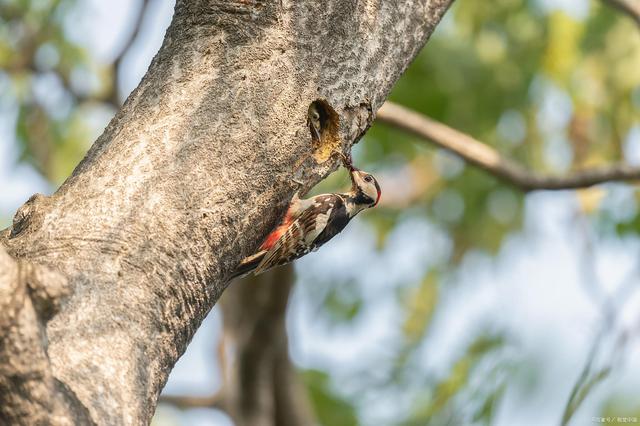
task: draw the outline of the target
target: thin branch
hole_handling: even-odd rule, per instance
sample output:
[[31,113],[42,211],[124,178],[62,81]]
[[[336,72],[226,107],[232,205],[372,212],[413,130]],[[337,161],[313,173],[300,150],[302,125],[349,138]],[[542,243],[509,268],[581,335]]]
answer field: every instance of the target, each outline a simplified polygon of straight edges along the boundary
[[[571,393],[570,398],[565,407],[562,418],[561,425],[564,426],[568,425],[571,419],[584,400],[589,394],[589,392],[608,377],[612,370],[612,366],[607,366],[599,370],[591,376],[590,373],[593,367],[594,359],[590,357],[585,365],[577,382],[575,383]],[[594,349],[596,353],[601,342],[598,340],[594,342]]]
[[159,403],[167,403],[181,409],[204,408],[216,409],[225,411],[224,394],[221,392],[208,396],[198,396],[176,395],[161,395],[159,399]]
[[172,405],[183,410],[195,408],[206,408],[215,409],[223,411],[228,411],[228,398],[226,389],[230,388],[228,380],[229,374],[228,370],[229,366],[225,349],[225,340],[223,335],[219,340],[216,346],[216,350],[219,361],[219,368],[221,372],[222,379],[222,383],[218,391],[210,395],[206,396],[178,395],[167,395],[161,394],[158,402]]
[[528,170],[517,162],[503,156],[494,149],[470,136],[402,106],[387,101],[379,110],[377,114],[378,120],[430,141],[437,146],[456,154],[467,162],[480,168],[500,179],[515,186],[524,191],[543,190],[558,190],[583,188],[606,182],[617,181],[633,181],[640,180],[640,168],[622,164],[617,164],[612,166],[586,169],[574,172],[566,176],[552,176],[544,175]]
[[593,340],[589,354],[581,372],[577,380],[574,384],[562,415],[561,425],[566,426],[580,407],[592,390],[609,377],[619,363],[628,342],[628,337],[625,333],[621,333],[615,340],[613,349],[610,356],[600,368],[596,369],[596,358],[599,352],[606,348],[605,337],[611,332],[603,327]]
[[[74,96],[78,103],[91,101],[104,102],[110,105],[117,110],[122,106],[122,102],[120,98],[119,87],[120,82],[119,71],[120,66],[124,58],[138,37],[141,31],[143,21],[147,13],[149,6],[149,0],[142,0],[139,10],[135,18],[133,29],[125,41],[122,47],[114,58],[113,63],[113,72],[110,90],[105,94],[99,96],[82,94],[78,93],[73,89],[69,77],[63,73],[59,73],[62,84],[67,91]],[[36,71],[32,63],[31,68]]]
[[619,10],[627,15],[634,20],[637,25],[640,26],[640,0],[603,0],[603,2],[611,7]]
[[113,67],[113,77],[112,88],[109,99],[109,102],[118,108],[121,104],[118,88],[120,80],[119,75],[119,69],[123,59],[130,49],[139,35],[141,31],[144,18],[147,14],[147,10],[149,6],[149,0],[142,0],[138,13],[135,20],[133,30],[125,42],[118,55],[114,58]]

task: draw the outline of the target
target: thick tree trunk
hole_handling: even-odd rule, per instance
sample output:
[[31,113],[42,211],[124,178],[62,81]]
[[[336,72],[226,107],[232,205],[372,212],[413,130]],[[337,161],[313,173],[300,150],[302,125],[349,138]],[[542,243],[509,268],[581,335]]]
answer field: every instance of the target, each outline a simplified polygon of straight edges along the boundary
[[226,291],[221,301],[224,327],[223,342],[226,352],[234,354],[236,358],[227,362],[227,379],[221,393],[224,403],[223,408],[234,421],[235,426],[287,426],[310,425],[315,423],[306,393],[289,358],[288,341],[285,324],[286,309],[294,281],[294,274],[292,266],[284,266],[255,277],[251,277],[236,283]]
[[[72,175],[54,195],[34,197],[17,212],[13,227],[1,236],[7,254],[0,245],[0,266],[9,270],[41,271],[32,281],[19,272],[0,274],[1,339],[0,358],[8,366],[0,370],[0,403],[0,419],[26,424],[55,410],[54,423],[86,424],[89,418],[100,424],[145,424],[151,419],[158,395],[170,371],[200,323],[227,285],[226,278],[243,256],[249,255],[279,218],[296,187],[293,177],[308,189],[337,166],[331,150],[345,150],[365,132],[393,84],[424,43],[451,0],[355,1],[179,0],[162,47],[142,81]],[[308,107],[316,100],[324,111],[321,141],[312,141],[306,122]],[[17,378],[11,370],[17,361],[33,368]],[[67,292],[71,295],[49,323],[49,314]],[[34,391],[44,402],[35,404]],[[34,386],[42,380],[46,390]]]

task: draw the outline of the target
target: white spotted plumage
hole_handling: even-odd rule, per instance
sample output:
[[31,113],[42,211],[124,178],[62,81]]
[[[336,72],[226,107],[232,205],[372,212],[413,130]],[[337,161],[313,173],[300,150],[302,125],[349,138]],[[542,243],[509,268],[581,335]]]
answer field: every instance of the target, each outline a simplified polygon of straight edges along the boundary
[[352,183],[351,191],[346,193],[324,194],[303,200],[294,195],[286,215],[281,224],[267,237],[257,253],[244,259],[231,277],[240,276],[252,271],[259,274],[273,267],[285,264],[316,250],[321,246],[343,230],[350,220],[361,211],[374,206],[378,203],[380,196],[380,189],[372,175],[351,167],[350,171]]

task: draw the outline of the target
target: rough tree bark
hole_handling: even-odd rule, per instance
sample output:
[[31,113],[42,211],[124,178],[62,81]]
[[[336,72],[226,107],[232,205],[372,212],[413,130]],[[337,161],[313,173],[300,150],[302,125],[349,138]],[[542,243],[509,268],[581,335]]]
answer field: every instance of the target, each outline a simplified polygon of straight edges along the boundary
[[[53,196],[35,196],[17,212],[13,226],[2,233],[0,291],[2,307],[0,353],[4,368],[0,372],[0,419],[23,425],[54,414],[53,424],[148,424],[169,372],[204,317],[227,286],[226,278],[241,258],[251,253],[280,217],[299,180],[307,190],[338,165],[331,151],[348,149],[367,129],[390,89],[428,37],[452,0],[350,1],[179,0],[164,42],[143,80],[70,177]],[[308,106],[319,99],[324,109],[322,140],[313,144],[306,123]]]

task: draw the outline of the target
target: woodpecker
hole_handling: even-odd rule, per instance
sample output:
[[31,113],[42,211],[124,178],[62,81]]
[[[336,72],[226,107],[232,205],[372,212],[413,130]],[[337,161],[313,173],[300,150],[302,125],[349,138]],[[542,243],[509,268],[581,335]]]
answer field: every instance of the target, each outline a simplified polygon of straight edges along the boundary
[[266,271],[273,267],[286,264],[316,250],[344,229],[351,219],[363,210],[373,207],[379,202],[381,194],[380,186],[374,177],[370,174],[354,167],[349,160],[344,162],[350,173],[352,186],[349,192],[341,193],[322,194],[306,199],[299,199],[296,194],[290,204],[284,218],[277,228],[268,235],[260,247],[258,252],[244,259],[230,278],[242,276],[253,271],[256,275]]

